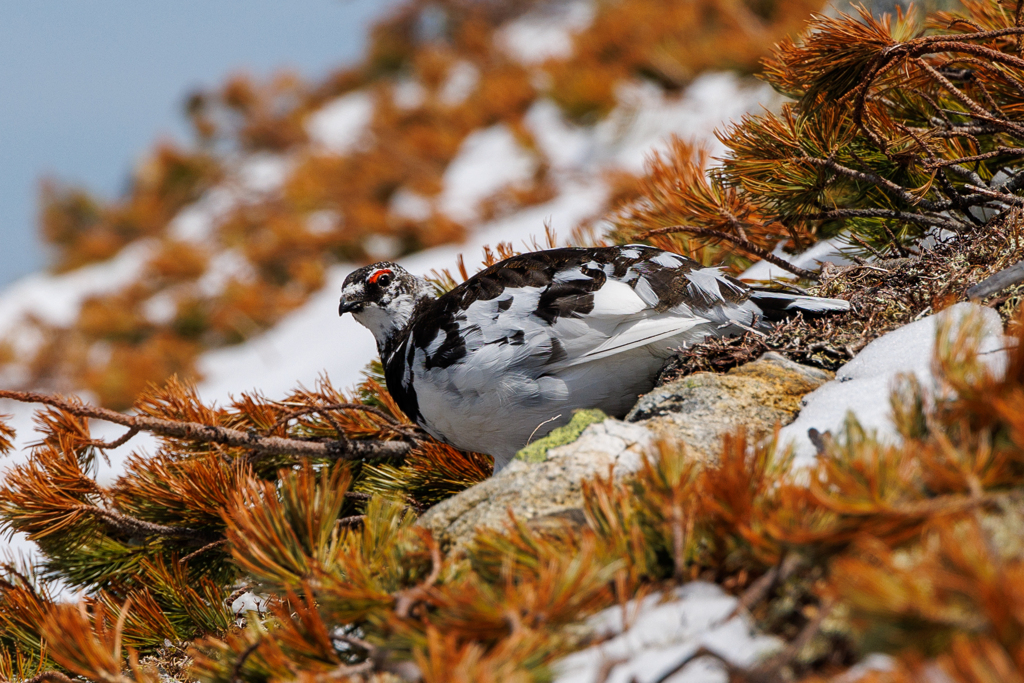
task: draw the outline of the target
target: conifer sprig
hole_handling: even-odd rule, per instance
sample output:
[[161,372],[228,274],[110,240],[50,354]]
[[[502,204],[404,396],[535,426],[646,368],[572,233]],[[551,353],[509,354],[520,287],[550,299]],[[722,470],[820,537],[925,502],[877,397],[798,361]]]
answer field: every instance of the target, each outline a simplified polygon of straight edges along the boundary
[[861,8],[859,15],[815,16],[800,40],[783,40],[765,63],[764,80],[792,99],[780,111],[748,116],[718,135],[727,149],[720,166],[709,168],[708,154],[676,140],[665,153],[653,155],[631,198],[610,217],[618,241],[644,239],[705,259],[745,264],[743,257],[721,246],[770,261],[805,278],[811,274],[770,253],[779,240],[800,251],[823,237],[843,235],[855,253],[904,255],[920,237],[938,230],[959,233],[984,224],[998,213],[1024,205],[1024,65],[1016,47],[1024,28],[1017,23],[1013,2],[965,2],[963,14],[937,13],[922,27],[914,14],[877,19]]

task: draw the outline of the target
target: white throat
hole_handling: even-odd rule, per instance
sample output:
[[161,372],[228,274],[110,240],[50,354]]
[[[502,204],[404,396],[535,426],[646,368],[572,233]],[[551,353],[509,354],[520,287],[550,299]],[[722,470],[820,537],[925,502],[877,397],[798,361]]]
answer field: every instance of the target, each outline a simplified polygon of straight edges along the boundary
[[410,321],[415,310],[415,298],[409,294],[401,294],[393,299],[386,309],[374,304],[368,304],[358,313],[353,314],[355,319],[373,334],[379,351],[382,351],[387,340],[403,331]]

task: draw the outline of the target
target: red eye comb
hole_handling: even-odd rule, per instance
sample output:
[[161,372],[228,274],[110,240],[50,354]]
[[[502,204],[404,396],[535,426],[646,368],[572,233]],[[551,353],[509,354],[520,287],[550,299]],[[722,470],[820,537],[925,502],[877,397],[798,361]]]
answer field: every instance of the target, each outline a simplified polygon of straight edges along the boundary
[[388,269],[381,269],[376,271],[369,277],[367,281],[372,284],[376,283],[378,279],[384,275],[392,275],[392,271]]

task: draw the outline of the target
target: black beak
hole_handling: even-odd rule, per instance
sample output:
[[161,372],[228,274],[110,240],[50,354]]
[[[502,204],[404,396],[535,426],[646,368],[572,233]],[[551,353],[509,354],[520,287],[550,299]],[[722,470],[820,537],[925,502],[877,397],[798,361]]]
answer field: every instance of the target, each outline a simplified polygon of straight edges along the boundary
[[339,314],[340,316],[350,312],[359,312],[363,307],[364,302],[360,300],[347,300],[342,297],[339,307]]

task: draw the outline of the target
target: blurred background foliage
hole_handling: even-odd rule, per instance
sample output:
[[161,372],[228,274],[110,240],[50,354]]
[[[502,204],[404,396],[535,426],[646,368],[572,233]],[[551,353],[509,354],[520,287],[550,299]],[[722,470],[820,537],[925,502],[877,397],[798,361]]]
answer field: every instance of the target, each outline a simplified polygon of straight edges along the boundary
[[[617,87],[640,78],[674,94],[707,69],[731,69],[754,74],[773,44],[800,29],[819,1],[775,2],[628,0],[594,3],[592,21],[573,36],[570,53],[524,63],[504,48],[499,31],[510,19],[559,3],[451,0],[410,2],[375,27],[364,62],[312,83],[286,73],[262,83],[237,75],[215,90],[193,94],[184,107],[195,136],[191,146],[160,145],[145,157],[123,198],[107,203],[76,187],[49,182],[41,194],[40,229],[52,253],[52,270],[65,272],[112,258],[139,240],[153,245],[145,267],[126,287],[88,299],[74,322],[64,327],[36,323],[42,339],[27,359],[0,353],[0,359],[25,363],[20,385],[66,390],[87,388],[106,406],[125,408],[148,383],[176,375],[195,377],[195,358],[204,350],[242,341],[268,328],[322,286],[326,267],[338,261],[366,262],[457,241],[482,222],[552,198],[558,191],[543,152],[523,122],[524,113],[540,98],[553,98],[569,120],[594,124],[615,107]],[[468,134],[501,122],[538,161],[533,178],[501,189],[471,221],[450,217],[438,206],[444,173]],[[238,187],[241,166],[262,163],[281,165],[280,189],[237,202],[218,214],[202,240],[182,239],[174,226],[183,209],[223,187]],[[371,99],[370,127],[359,143],[342,154],[310,141],[309,121],[322,108],[358,91]],[[425,208],[414,219],[394,210],[395,198],[412,195]],[[619,198],[636,196],[636,179],[625,173],[617,182]],[[222,271],[228,252],[234,267]],[[610,205],[593,209],[602,216]]]

